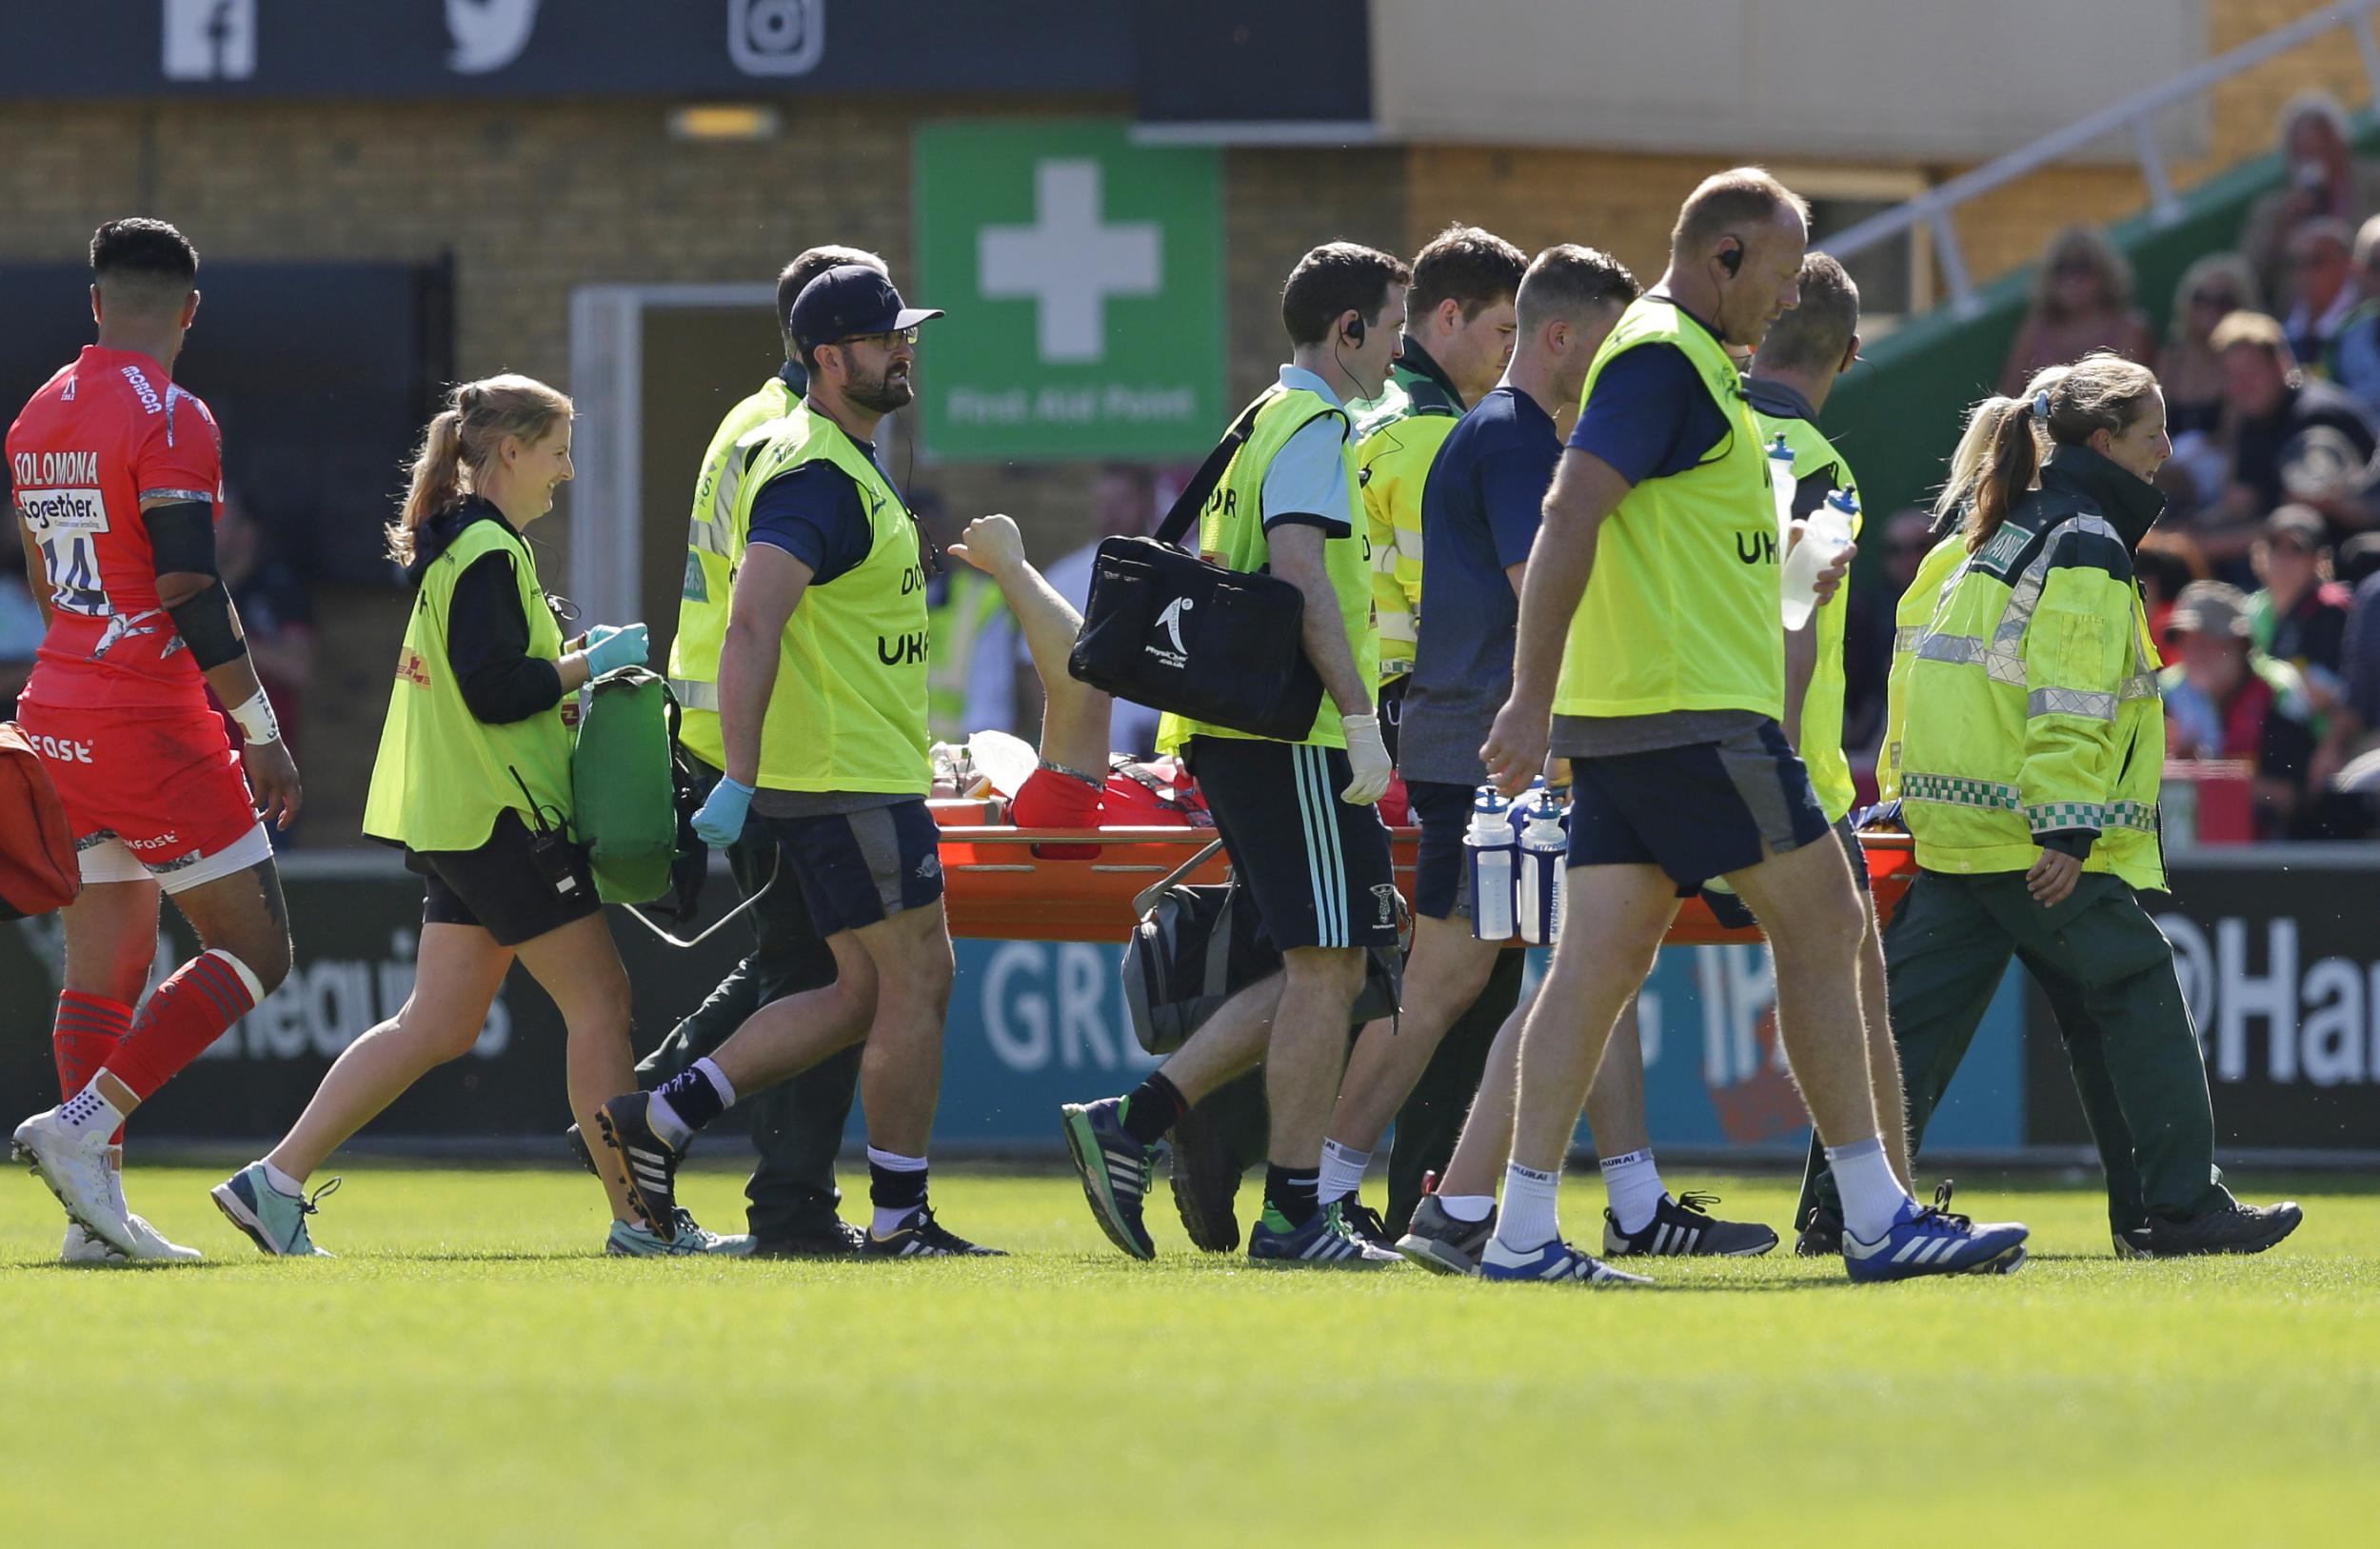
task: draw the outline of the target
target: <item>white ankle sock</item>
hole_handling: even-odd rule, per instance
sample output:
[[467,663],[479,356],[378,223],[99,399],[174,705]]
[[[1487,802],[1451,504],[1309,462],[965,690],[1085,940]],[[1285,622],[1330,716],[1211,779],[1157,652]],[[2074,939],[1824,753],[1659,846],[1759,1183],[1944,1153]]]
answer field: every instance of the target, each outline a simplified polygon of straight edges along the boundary
[[[871,1145],[866,1148],[866,1158],[872,1172],[879,1171],[901,1175],[924,1174],[929,1170],[929,1159],[894,1153]],[[887,1238],[900,1229],[904,1221],[921,1207],[923,1201],[922,1194],[918,1201],[893,1205],[872,1204],[871,1232],[880,1240]]]
[[1599,1166],[1619,1231],[1624,1234],[1635,1234],[1650,1223],[1666,1190],[1659,1174],[1653,1150],[1646,1148],[1600,1161]]
[[1543,1172],[1514,1162],[1508,1165],[1502,1201],[1503,1211],[1496,1236],[1506,1248],[1520,1252],[1534,1251],[1559,1237],[1557,1199],[1559,1183],[1558,1172]]
[[268,1185],[278,1193],[294,1198],[302,1196],[304,1185],[303,1182],[287,1174],[267,1160],[259,1162]]
[[62,1123],[79,1139],[86,1139],[95,1132],[103,1141],[124,1123],[125,1116],[102,1094],[95,1077],[85,1088],[62,1104],[58,1110]]
[[1458,1221],[1473,1224],[1485,1221],[1495,1208],[1497,1201],[1493,1195],[1464,1196],[1439,1194],[1436,1196],[1440,1206],[1450,1218]]
[[664,1097],[657,1092],[652,1098],[647,1107],[646,1122],[658,1137],[674,1151],[684,1152],[696,1130],[682,1119]]
[[733,1107],[738,1100],[737,1093],[731,1082],[720,1067],[707,1056],[694,1062],[692,1068],[704,1075],[718,1095],[724,1107]]
[[1326,1138],[1323,1144],[1319,1168],[1318,1195],[1320,1203],[1325,1204],[1359,1193],[1371,1155],[1370,1151],[1359,1151]]
[[1846,1231],[1864,1243],[1879,1241],[1913,1201],[1893,1174],[1880,1138],[1874,1137],[1840,1147],[1828,1147],[1825,1152],[1840,1194]]

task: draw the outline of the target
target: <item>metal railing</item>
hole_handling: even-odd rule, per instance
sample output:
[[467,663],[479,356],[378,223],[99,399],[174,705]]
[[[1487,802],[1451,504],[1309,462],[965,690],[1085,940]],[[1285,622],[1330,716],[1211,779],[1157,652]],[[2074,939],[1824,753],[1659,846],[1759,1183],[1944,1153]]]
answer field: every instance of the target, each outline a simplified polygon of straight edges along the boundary
[[2129,132],[2149,191],[2151,216],[2160,227],[2175,223],[2183,212],[2154,132],[2154,116],[2256,65],[2342,27],[2352,31],[2375,101],[2380,101],[2380,36],[2375,36],[2372,18],[2380,0],[2343,0],[2284,26],[2003,156],[1931,189],[1901,205],[1854,225],[1815,245],[1838,258],[1854,255],[1922,224],[1929,226],[1950,294],[1949,308],[1954,316],[1972,317],[1983,309],[1952,217],[1958,206],[2044,167],[2056,163],[2109,136]]

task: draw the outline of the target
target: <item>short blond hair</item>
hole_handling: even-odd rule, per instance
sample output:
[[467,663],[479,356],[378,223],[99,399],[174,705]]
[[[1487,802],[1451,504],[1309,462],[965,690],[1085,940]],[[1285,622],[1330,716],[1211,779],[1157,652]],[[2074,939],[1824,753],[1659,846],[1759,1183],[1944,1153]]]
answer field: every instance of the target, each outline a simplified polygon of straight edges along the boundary
[[2294,358],[2284,327],[2269,314],[2242,309],[2229,313],[2210,334],[2210,348],[2219,355],[2235,347],[2246,346],[2262,348],[2286,365],[2294,365]]

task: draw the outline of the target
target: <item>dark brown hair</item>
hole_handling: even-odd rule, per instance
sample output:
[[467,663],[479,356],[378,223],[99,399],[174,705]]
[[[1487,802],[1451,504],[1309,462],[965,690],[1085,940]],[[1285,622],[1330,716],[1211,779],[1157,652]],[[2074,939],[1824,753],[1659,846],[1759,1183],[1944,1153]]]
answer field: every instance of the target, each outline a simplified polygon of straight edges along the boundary
[[1497,301],[1515,297],[1528,265],[1527,257],[1513,244],[1480,228],[1457,223],[1444,228],[1414,259],[1408,307],[1413,315],[1433,311],[1449,299],[1460,302],[1466,324]]
[[1413,278],[1411,269],[1395,255],[1342,240],[1317,247],[1304,255],[1285,282],[1281,303],[1283,323],[1293,345],[1316,345],[1329,338],[1339,318],[1354,310],[1369,324],[1384,310],[1390,288],[1406,286]]
[[2037,475],[2041,455],[2040,436],[2053,446],[2085,446],[2099,429],[2119,435],[2137,419],[2159,386],[2152,370],[2109,351],[2097,351],[2067,368],[2053,368],[2055,380],[2040,385],[2052,371],[2035,376],[2032,400],[1988,399],[1975,413],[1993,415],[1993,427],[1985,459],[1974,482],[1973,502],[1964,524],[1969,552],[1978,551],[1994,534]]

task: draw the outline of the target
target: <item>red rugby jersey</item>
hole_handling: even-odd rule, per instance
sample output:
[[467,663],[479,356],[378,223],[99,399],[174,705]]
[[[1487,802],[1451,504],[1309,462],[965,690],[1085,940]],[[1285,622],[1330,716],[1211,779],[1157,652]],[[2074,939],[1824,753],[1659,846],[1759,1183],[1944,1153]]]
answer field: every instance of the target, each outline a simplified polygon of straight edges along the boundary
[[24,697],[40,705],[82,708],[204,705],[205,681],[158,600],[153,555],[140,503],[146,499],[200,501],[219,514],[222,495],[220,434],[212,415],[198,398],[174,386],[158,361],[146,354],[89,346],[34,394],[7,433],[6,453],[15,506],[30,527],[51,587],[51,620]]

